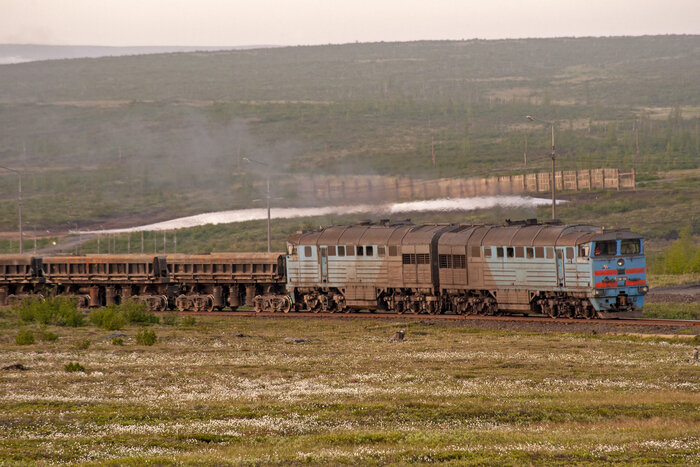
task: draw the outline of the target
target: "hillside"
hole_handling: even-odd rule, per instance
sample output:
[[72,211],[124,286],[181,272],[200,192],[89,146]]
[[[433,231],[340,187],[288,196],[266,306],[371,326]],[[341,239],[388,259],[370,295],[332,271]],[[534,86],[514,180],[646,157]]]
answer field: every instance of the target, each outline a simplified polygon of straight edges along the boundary
[[[6,167],[25,167],[24,187],[26,227],[55,230],[97,225],[124,216],[140,216],[155,220],[206,211],[246,207],[259,195],[263,177],[258,168],[240,163],[241,155],[270,163],[274,185],[291,206],[297,202],[295,191],[282,183],[288,174],[392,174],[423,178],[490,175],[521,170],[526,137],[529,169],[548,168],[549,135],[547,127],[524,120],[526,114],[557,121],[558,162],[562,168],[635,167],[641,180],[653,180],[659,170],[697,169],[700,155],[700,36],[643,37],[357,44],[79,59],[0,65],[0,158]],[[0,229],[16,230],[16,175],[0,175]]]
[[263,46],[224,47],[158,46],[117,47],[111,46],[79,46],[26,44],[0,44],[0,64],[10,64],[44,60],[72,59],[77,58],[95,58],[109,56],[116,56],[171,53],[239,49],[258,48]]

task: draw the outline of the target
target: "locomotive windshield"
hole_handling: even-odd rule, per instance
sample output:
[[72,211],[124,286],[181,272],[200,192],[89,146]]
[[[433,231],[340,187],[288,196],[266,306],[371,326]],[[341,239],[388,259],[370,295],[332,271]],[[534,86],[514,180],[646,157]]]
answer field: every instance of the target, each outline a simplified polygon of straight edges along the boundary
[[610,241],[601,241],[595,242],[594,255],[597,256],[613,256],[617,254],[617,241],[614,240]]
[[621,255],[635,255],[640,253],[641,249],[641,243],[639,239],[627,239],[621,241]]

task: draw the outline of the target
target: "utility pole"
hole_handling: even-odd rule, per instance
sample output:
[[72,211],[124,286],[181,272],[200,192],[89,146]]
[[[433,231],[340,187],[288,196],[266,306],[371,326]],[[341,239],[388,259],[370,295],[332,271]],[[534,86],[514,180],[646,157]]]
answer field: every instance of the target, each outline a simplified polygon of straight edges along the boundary
[[267,188],[266,192],[267,210],[267,252],[270,253],[271,251],[271,223],[270,200],[270,179],[269,172],[266,176],[266,182]]
[[266,190],[267,212],[267,249],[268,253],[271,252],[271,222],[270,199],[270,183],[269,164],[253,159],[252,159],[243,156],[242,161],[249,163],[254,163],[266,167]]
[[551,159],[552,163],[551,168],[551,184],[552,206],[552,219],[556,219],[556,193],[555,162],[555,158],[556,154],[555,152],[554,129],[554,123],[549,121],[543,120],[529,115],[525,118],[530,121],[538,121],[546,124],[551,126]]

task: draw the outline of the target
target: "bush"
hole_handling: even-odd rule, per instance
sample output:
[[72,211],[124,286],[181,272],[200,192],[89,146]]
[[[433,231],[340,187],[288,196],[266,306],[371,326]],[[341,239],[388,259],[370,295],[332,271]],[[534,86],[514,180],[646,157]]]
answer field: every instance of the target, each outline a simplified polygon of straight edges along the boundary
[[21,330],[16,337],[16,344],[21,345],[31,345],[35,343],[34,333],[30,330]]
[[124,344],[124,342],[122,338],[113,338],[112,341],[112,345],[121,346],[125,345]]
[[159,323],[159,318],[153,313],[148,311],[148,305],[136,302],[130,299],[119,305],[110,305],[106,307],[95,310],[90,313],[90,321],[97,326],[109,330],[116,330],[120,329],[127,323],[135,323],[144,324]]
[[143,303],[136,302],[132,300],[126,300],[125,302],[118,306],[118,309],[124,313],[128,322],[131,323],[157,324],[160,320],[158,316],[148,310],[148,306]]
[[136,340],[137,344],[149,346],[153,345],[157,341],[157,337],[155,332],[150,330],[145,329],[141,329],[136,336]]
[[84,350],[88,349],[92,342],[88,339],[82,339],[78,341],[75,344],[76,349],[83,350]]
[[109,306],[95,310],[90,313],[89,318],[92,323],[97,326],[109,330],[117,330],[122,328],[125,323],[126,319],[123,313],[117,310],[115,306]]
[[700,248],[695,248],[691,227],[688,225],[681,230],[679,238],[663,252],[663,271],[668,274],[682,274],[687,273],[700,272]]
[[64,366],[64,370],[67,372],[76,372],[80,371],[81,372],[86,372],[85,368],[80,364],[77,362],[70,362]]
[[51,332],[46,331],[42,334],[41,338],[43,341],[54,342],[58,340],[59,338],[58,334]]
[[82,326],[84,321],[83,314],[77,308],[77,302],[74,298],[68,297],[53,297],[43,300],[38,297],[23,300],[17,307],[22,321],[31,322],[35,321],[47,325],[67,326],[74,327]]

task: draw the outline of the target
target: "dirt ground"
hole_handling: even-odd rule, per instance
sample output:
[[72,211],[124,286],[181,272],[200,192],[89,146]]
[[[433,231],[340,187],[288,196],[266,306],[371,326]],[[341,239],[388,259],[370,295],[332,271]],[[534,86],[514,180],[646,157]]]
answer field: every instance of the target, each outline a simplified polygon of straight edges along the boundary
[[670,286],[658,287],[651,289],[646,298],[647,302],[660,303],[700,303],[700,281],[686,284]]

